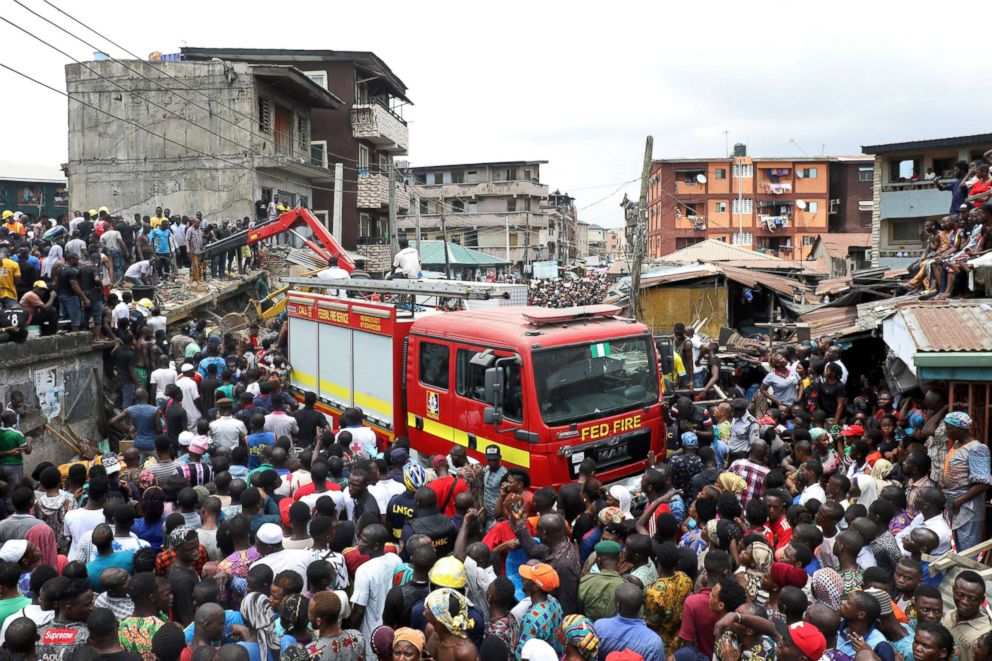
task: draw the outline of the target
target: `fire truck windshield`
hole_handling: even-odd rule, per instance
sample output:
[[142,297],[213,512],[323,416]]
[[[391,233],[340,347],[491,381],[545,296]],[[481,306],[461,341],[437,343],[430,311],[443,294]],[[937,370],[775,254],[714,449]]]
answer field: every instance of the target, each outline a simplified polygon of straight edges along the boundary
[[536,389],[543,421],[550,426],[566,424],[603,417],[657,402],[659,395],[657,368],[646,337],[617,339],[538,351],[533,354]]

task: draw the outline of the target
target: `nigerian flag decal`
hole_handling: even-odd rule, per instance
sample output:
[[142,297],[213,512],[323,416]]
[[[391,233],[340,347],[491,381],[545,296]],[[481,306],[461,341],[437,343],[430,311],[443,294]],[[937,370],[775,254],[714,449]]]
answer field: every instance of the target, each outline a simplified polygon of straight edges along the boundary
[[592,345],[591,346],[591,355],[593,358],[597,358],[609,356],[611,353],[611,349],[609,343],[597,343]]

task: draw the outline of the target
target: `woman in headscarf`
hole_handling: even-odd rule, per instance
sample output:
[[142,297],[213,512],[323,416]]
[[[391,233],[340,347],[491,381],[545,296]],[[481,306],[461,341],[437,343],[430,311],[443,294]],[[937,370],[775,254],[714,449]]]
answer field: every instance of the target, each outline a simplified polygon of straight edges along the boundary
[[857,496],[857,503],[863,505],[867,508],[876,501],[882,488],[893,483],[886,479],[893,470],[893,464],[886,459],[880,458],[875,461],[868,474],[862,473],[856,474],[851,482],[851,494]]
[[724,519],[713,519],[706,523],[706,536],[709,542],[710,548],[717,548],[725,551],[730,554],[735,566],[738,564],[738,542],[741,537],[740,529],[731,521]]
[[947,414],[943,420],[948,438],[953,443],[943,463],[943,487],[956,548],[962,551],[982,542],[985,514],[985,494],[992,482],[990,471],[990,452],[988,446],[974,438],[971,432],[972,420],[968,413],[954,411]]
[[763,582],[769,574],[774,558],[774,552],[768,544],[763,541],[753,541],[740,554],[741,567],[737,573],[739,582],[744,586],[750,600],[761,605],[767,604],[769,594],[763,588]]
[[[318,637],[310,643],[298,643],[288,646],[280,657],[280,661],[316,661],[322,658],[332,658],[338,661],[364,661],[366,657],[366,644],[364,636],[356,630],[343,630],[340,623],[343,603],[337,592],[322,591],[315,594],[308,604],[308,617]],[[389,660],[391,656],[381,656],[376,649],[375,638],[380,629],[373,631],[373,648],[380,659]],[[283,604],[283,608],[293,598],[300,595],[290,595]],[[391,636],[393,630],[386,628]]]
[[392,648],[395,632],[393,628],[382,625],[372,631],[371,642],[370,646],[378,661],[391,661],[393,652]]
[[29,529],[25,536],[26,540],[34,545],[38,548],[40,555],[40,563],[49,565],[58,570],[66,563],[65,556],[60,559],[58,552],[55,534],[51,527],[44,523],[39,523]]
[[595,661],[598,657],[600,639],[589,619],[581,615],[572,614],[565,616],[556,633],[558,641],[564,645],[565,651],[562,661]]
[[740,476],[730,472],[724,472],[719,474],[717,481],[715,486],[721,491],[725,492],[729,492],[739,497],[747,490],[747,482]]
[[448,658],[471,657],[478,653],[473,642],[468,639],[468,635],[475,624],[468,611],[468,600],[464,595],[449,588],[442,588],[429,593],[424,602],[424,612],[426,620],[433,627],[429,632],[428,651],[433,658]]
[[839,610],[841,602],[845,595],[844,579],[838,572],[831,568],[821,568],[813,573],[811,580],[811,591],[815,601],[822,603],[834,610]]
[[[271,608],[268,595],[258,592],[250,592],[242,601],[240,611],[244,622],[249,632],[254,635],[254,640],[246,640],[241,643],[247,648],[253,644],[257,645],[256,656],[260,656],[263,660],[272,658],[280,649],[279,639],[276,635],[275,628],[276,615]],[[249,654],[256,650],[249,649]]]
[[625,519],[633,519],[631,512],[632,496],[629,490],[625,487],[621,485],[613,485],[608,491],[608,496],[607,500],[609,506],[619,508]]
[[392,650],[393,648],[392,661],[420,661],[425,647],[426,642],[424,634],[419,630],[407,627],[401,627],[394,632]]
[[63,247],[56,243],[49,248],[47,253],[41,262],[41,267],[40,274],[43,279],[52,280],[55,274],[55,266],[62,264],[64,260],[63,255]]

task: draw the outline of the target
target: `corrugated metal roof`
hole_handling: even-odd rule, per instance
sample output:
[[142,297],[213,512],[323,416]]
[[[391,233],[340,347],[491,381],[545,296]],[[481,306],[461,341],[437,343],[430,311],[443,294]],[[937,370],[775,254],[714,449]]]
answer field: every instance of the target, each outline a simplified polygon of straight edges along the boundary
[[809,324],[811,337],[819,337],[840,335],[856,326],[858,312],[856,306],[845,306],[841,307],[822,307],[816,310],[800,315],[798,321]]
[[[496,266],[510,264],[507,260],[492,256],[485,253],[467,248],[452,242],[448,242],[448,262],[452,265]],[[444,241],[433,241],[414,241],[410,243],[418,249],[421,265],[445,265]]]
[[777,257],[767,254],[732,245],[715,239],[708,239],[659,258],[659,261],[667,263],[688,263],[700,261],[713,262],[736,260],[759,261],[778,261]]
[[797,293],[811,294],[810,290],[802,283],[795,279],[754,270],[720,264],[719,267],[729,279],[748,287],[754,287],[758,285],[791,296]]
[[[818,235],[817,240],[824,248],[828,255],[834,258],[843,259],[847,257],[851,248],[862,248],[866,249],[871,247],[871,233],[829,233]],[[815,252],[815,245],[812,250]]]
[[57,166],[6,161],[0,161],[0,180],[5,180],[31,182],[43,182],[66,183],[65,173]]
[[920,352],[959,352],[966,351],[985,352],[992,351],[992,307],[987,304],[953,303],[941,302],[937,305],[916,305],[899,309],[897,313],[901,317]]

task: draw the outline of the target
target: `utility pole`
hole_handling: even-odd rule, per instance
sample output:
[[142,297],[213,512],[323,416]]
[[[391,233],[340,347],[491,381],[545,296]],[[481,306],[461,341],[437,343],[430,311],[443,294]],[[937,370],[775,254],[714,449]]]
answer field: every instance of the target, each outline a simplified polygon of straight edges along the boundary
[[630,241],[633,258],[631,268],[631,285],[629,298],[631,313],[635,319],[640,320],[642,315],[639,292],[642,263],[645,249],[648,187],[653,151],[653,137],[649,135],[646,139],[644,158],[642,168],[641,186],[637,212],[636,223],[633,228]]
[[525,224],[526,230],[525,237],[524,260],[524,270],[526,274],[529,270],[530,256],[529,252],[530,238],[529,211],[525,212]]
[[449,281],[451,278],[451,269],[448,251],[448,245],[445,219],[445,215],[442,207],[440,222],[442,233],[443,246],[445,265],[445,271],[446,277]]
[[343,190],[343,163],[335,163],[334,168],[333,216],[332,223],[332,234],[337,241],[342,242],[342,234]]
[[397,219],[397,210],[395,170],[393,156],[391,153],[388,159],[388,185],[389,187],[388,192],[389,212],[388,210],[389,233],[391,252],[394,255],[399,252]]
[[510,262],[510,249],[509,226],[509,215],[504,216],[505,226],[505,257],[508,262]]
[[418,251],[422,235],[421,234],[420,197],[415,195],[414,199],[415,211],[416,232],[416,236]]

